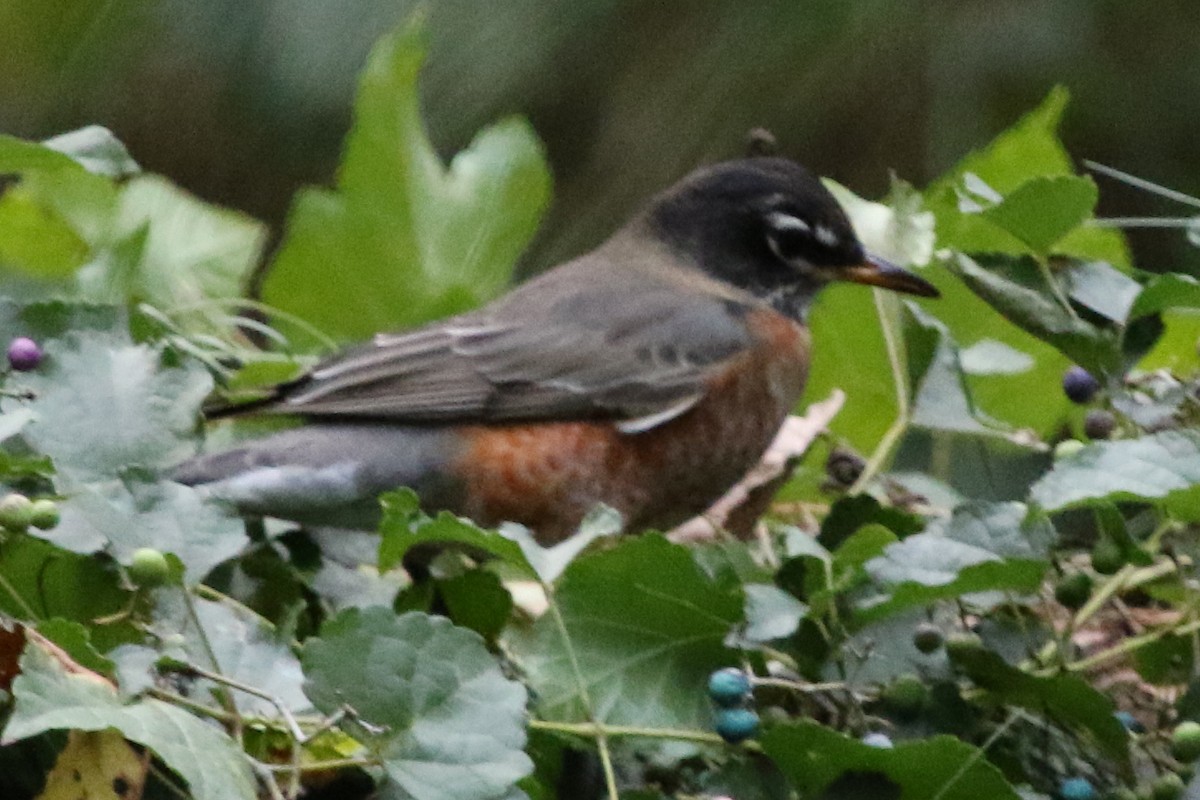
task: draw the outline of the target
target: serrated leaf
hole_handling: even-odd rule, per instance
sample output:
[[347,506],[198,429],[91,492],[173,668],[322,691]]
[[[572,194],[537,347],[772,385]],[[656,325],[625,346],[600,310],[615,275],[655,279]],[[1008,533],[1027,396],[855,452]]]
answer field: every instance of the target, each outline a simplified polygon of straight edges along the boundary
[[236,743],[214,726],[178,708],[157,700],[147,700],[125,705],[111,686],[89,673],[68,673],[62,665],[39,646],[28,644],[21,659],[21,673],[13,683],[14,710],[4,732],[4,744],[58,729],[93,731],[115,728],[126,738],[150,749],[187,783],[191,795],[198,800],[252,800],[256,797],[254,780],[247,760]]
[[[1047,293],[1032,289],[1007,279],[988,267],[989,259],[975,260],[961,253],[954,253],[946,263],[947,267],[999,313],[1015,325],[1059,350],[1070,359],[1097,375],[1115,375],[1121,372],[1122,361],[1119,341],[1115,332],[1101,329],[1071,314]],[[1003,261],[998,256],[990,262]]]
[[554,583],[574,558],[596,539],[618,535],[623,529],[623,523],[619,513],[611,507],[600,505],[588,512],[576,533],[554,546],[544,547],[539,544],[528,529],[522,526],[509,523],[501,526],[500,534],[516,542],[520,548],[525,560],[543,583],[550,584]]
[[[191,438],[200,404],[213,385],[209,373],[191,361],[182,367],[161,367],[159,353],[149,346],[131,344],[124,335],[70,334],[45,346],[45,365],[35,373],[26,373],[7,382],[9,387],[33,392],[35,399],[26,405],[36,417],[22,433],[34,449],[51,457],[59,470],[78,480],[98,480],[117,476],[131,467],[164,468],[180,461],[192,452]],[[4,404],[5,411],[20,406],[10,400]]]
[[410,797],[416,800],[480,800],[511,797],[516,782],[531,771],[533,765],[523,751],[525,688],[505,677],[477,634],[454,626],[447,620],[413,612],[397,617],[389,608],[344,611],[324,625],[319,637],[307,640],[302,657],[308,681],[304,689],[317,707],[328,714],[348,704],[367,722],[387,729],[378,735],[358,733],[371,740],[393,785],[390,796]]
[[432,517],[421,511],[416,494],[407,488],[381,495],[383,515],[380,527],[381,537],[378,564],[381,571],[387,571],[399,565],[411,549],[419,548],[442,549],[446,547],[456,547],[494,557],[526,570],[530,569],[517,542],[497,532],[480,528],[470,521],[443,511]]
[[950,653],[951,661],[977,685],[989,692],[1002,702],[1026,708],[1035,713],[1045,714],[1062,724],[1087,732],[1107,757],[1115,760],[1125,769],[1129,769],[1129,735],[1114,715],[1115,707],[1110,699],[1077,676],[1066,674],[1044,677],[1032,675],[1008,664],[998,654],[986,649],[956,649]]
[[[407,326],[470,308],[497,294],[509,282],[514,262],[531,237],[549,197],[550,178],[540,145],[528,123],[511,117],[485,130],[445,168],[432,148],[420,117],[417,79],[426,48],[424,28],[418,19],[385,37],[374,47],[363,72],[355,105],[355,123],[347,141],[335,191],[308,189],[299,194],[290,213],[283,243],[264,284],[265,300],[312,322],[332,336],[361,339],[379,330]],[[336,280],[329,280],[331,268],[338,271]]]
[[727,633],[743,619],[741,593],[709,580],[684,547],[672,544],[656,533],[625,540],[609,551],[582,556],[567,568],[552,599],[557,609],[541,616],[528,632],[510,629],[507,644],[527,675],[537,698],[538,715],[551,720],[582,721],[589,718],[583,695],[588,696],[595,719],[612,724],[701,729],[710,726],[711,710],[703,689],[709,672],[731,663],[735,655],[723,645]]
[[1005,196],[1001,202],[983,211],[982,215],[1024,243],[1035,253],[1048,254],[1056,243],[1091,216],[1098,198],[1098,192],[1094,183],[1089,177],[1063,176],[1041,176],[1030,179]]
[[936,736],[922,741],[900,742],[892,749],[873,747],[812,722],[805,721],[774,726],[760,739],[763,749],[803,797],[837,796],[824,794],[844,776],[881,776],[883,786],[864,796],[883,797],[887,785],[897,788],[899,800],[925,800],[936,797],[940,800],[1018,800],[1018,795],[997,768],[988,761],[978,749],[952,736]]
[[1031,500],[1050,512],[1105,501],[1143,500],[1160,502],[1174,515],[1188,521],[1200,521],[1200,432],[1193,430],[1167,430],[1134,439],[1092,443],[1070,458],[1056,461],[1052,469],[1041,477],[1030,489]]
[[958,508],[947,525],[933,525],[927,532],[911,536],[887,548],[882,556],[867,563],[866,568],[871,577],[887,593],[862,604],[856,617],[861,623],[869,622],[914,606],[927,605],[937,600],[975,595],[974,602],[989,605],[988,598],[979,594],[991,592],[1029,593],[1036,590],[1048,566],[1047,552],[1054,539],[1053,529],[1042,516],[1030,517],[1022,503],[969,503]]

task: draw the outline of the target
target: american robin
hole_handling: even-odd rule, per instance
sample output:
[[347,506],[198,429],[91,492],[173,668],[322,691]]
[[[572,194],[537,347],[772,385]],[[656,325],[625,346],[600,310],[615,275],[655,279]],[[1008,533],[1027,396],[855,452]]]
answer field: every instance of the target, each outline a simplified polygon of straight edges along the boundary
[[851,281],[923,296],[938,295],[928,282],[865,252],[840,206],[814,175],[788,159],[760,157],[726,162],[696,171],[660,195],[597,249],[539,275],[482,308],[413,330],[384,334],[324,361],[300,379],[281,385],[255,410],[303,416],[310,424],[182,464],[172,476],[252,514],[344,527],[372,526],[378,521],[377,494],[401,486],[413,487],[427,508],[447,508],[487,526],[512,520],[529,526],[544,544],[569,536],[593,504],[604,502],[621,512],[629,528],[670,527],[703,511],[755,464],[802,393],[809,361],[810,340],[803,320],[816,291],[833,280]]

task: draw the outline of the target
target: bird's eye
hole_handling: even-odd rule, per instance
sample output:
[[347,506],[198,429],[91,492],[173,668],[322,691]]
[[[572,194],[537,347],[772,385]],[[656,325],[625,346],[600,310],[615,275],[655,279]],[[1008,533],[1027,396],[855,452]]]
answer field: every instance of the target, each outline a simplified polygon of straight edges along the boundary
[[801,260],[818,265],[840,263],[839,255],[845,244],[835,230],[822,223],[812,223],[795,215],[780,211],[771,211],[765,217],[768,243],[773,253],[782,260],[791,262]]

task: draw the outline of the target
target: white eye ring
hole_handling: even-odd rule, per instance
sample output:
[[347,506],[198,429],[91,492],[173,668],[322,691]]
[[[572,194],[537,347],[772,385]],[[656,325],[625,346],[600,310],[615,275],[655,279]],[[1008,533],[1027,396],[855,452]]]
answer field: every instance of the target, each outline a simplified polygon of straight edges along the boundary
[[774,211],[766,214],[766,220],[768,224],[773,230],[781,232],[795,232],[812,233],[812,227],[805,221],[793,215],[778,211]]

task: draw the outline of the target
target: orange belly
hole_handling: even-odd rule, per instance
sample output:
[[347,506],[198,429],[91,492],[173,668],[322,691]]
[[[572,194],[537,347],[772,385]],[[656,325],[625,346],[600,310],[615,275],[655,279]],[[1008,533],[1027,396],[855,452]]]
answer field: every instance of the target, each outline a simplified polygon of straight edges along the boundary
[[554,543],[573,533],[586,512],[601,501],[621,511],[629,529],[669,528],[707,509],[757,462],[801,394],[807,370],[808,335],[801,326],[776,314],[761,314],[749,321],[760,346],[731,360],[710,379],[704,399],[687,412],[646,432],[623,434],[611,422],[591,421],[469,427],[463,431],[466,445],[454,471],[463,481],[463,513],[488,526],[512,520],[532,528],[543,544]]

